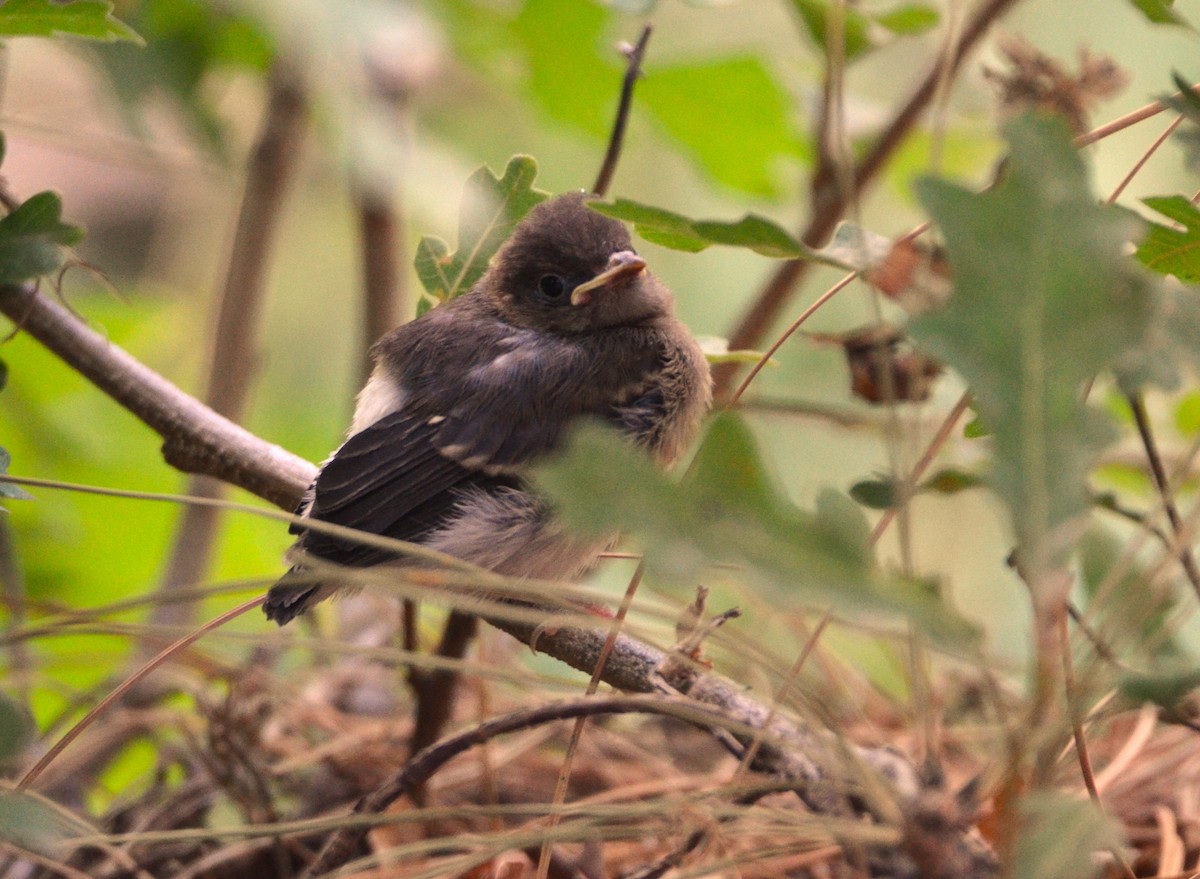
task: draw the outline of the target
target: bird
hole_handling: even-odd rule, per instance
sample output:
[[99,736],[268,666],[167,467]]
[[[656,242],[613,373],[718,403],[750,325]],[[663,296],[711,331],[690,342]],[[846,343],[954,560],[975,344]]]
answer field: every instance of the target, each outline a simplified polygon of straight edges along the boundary
[[[589,417],[613,426],[665,468],[695,440],[712,399],[712,381],[702,349],[675,313],[672,294],[634,250],[626,226],[589,208],[585,193],[573,192],[542,200],[518,223],[476,284],[467,292],[386,333],[372,348],[373,371],[359,395],[346,439],[323,464],[296,511],[298,516],[416,543],[505,576],[527,579],[570,581],[586,573],[616,538],[580,538],[567,532],[529,482],[529,467],[560,450],[573,424]],[[313,529],[298,522],[289,530],[299,536],[285,558],[293,567],[269,589],[263,610],[281,626],[344,586],[336,576],[313,573],[314,560],[354,568],[417,564],[398,553]]]

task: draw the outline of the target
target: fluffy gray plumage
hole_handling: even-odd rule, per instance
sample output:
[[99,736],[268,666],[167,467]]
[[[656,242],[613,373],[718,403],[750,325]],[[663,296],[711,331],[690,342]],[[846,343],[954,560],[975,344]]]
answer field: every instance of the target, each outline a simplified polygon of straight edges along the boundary
[[[320,520],[422,544],[504,575],[544,579],[572,579],[590,568],[608,541],[581,541],[565,534],[521,476],[527,465],[557,448],[571,422],[590,415],[618,426],[661,463],[669,463],[692,441],[712,398],[708,368],[699,347],[674,314],[672,296],[633,253],[626,227],[587,208],[581,194],[554,197],[529,212],[472,291],[387,334],[372,349],[376,370],[361,394],[349,437],[324,464],[298,512]],[[295,566],[269,590],[265,613],[281,625],[337,589],[337,582],[315,583],[304,562],[311,557],[354,567],[405,562],[394,554],[293,526],[299,536],[289,556]]]

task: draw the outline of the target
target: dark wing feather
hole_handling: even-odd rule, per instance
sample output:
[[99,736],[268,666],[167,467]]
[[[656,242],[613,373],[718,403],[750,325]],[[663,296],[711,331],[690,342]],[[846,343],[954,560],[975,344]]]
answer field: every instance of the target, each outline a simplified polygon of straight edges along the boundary
[[[396,539],[417,542],[446,521],[464,492],[473,489],[490,490],[517,482],[511,477],[488,475],[476,469],[469,469],[438,453],[432,441],[437,429],[426,416],[402,410],[386,417],[348,439],[317,475],[309,515],[316,519]],[[395,557],[392,553],[294,525],[293,530],[302,534],[298,547],[321,558],[345,565],[362,566],[377,564]]]

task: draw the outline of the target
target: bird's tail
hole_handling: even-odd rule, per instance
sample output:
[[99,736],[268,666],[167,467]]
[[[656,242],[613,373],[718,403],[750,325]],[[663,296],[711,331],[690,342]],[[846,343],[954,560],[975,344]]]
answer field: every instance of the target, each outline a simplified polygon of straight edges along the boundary
[[326,593],[322,583],[317,580],[311,570],[301,565],[295,565],[269,589],[263,608],[267,617],[281,626],[287,623],[321,599]]

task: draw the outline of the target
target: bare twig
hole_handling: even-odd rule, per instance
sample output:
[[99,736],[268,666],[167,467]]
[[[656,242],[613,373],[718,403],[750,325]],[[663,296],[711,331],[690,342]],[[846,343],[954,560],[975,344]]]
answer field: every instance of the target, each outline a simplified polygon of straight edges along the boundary
[[[305,102],[299,84],[290,73],[277,67],[270,80],[270,93],[262,131],[250,157],[246,173],[246,184],[214,325],[205,402],[218,413],[235,422],[242,418],[257,363],[256,336],[264,297],[267,257],[281,215],[284,193],[296,166],[305,113]],[[166,593],[201,581],[209,566],[221,512],[214,506],[189,505],[183,509],[160,591]],[[191,605],[167,602],[155,608],[152,621],[163,625],[186,624],[191,619]],[[193,475],[185,492],[191,496],[217,498],[224,496],[224,484],[207,476]]]
[[265,596],[260,596],[229,610],[184,636],[165,648],[96,704],[84,717],[68,730],[18,782],[17,789],[24,789],[34,782],[41,774],[99,715],[168,659],[189,646],[208,632],[223,625],[228,621],[263,603]]
[[1153,433],[1143,398],[1140,393],[1132,393],[1127,397],[1155,484],[1176,539],[1178,556],[1184,572],[1200,598],[1200,572],[1190,545],[1186,542],[1187,530],[1175,500],[1168,476]]
[[[408,311],[407,294],[405,289],[404,274],[398,269],[402,263],[403,221],[387,198],[381,193],[360,189],[356,195],[364,294],[362,315],[363,349],[364,352],[385,333],[400,323]],[[370,370],[369,358],[363,357],[364,381]]]
[[[896,114],[854,169],[853,186],[848,194],[838,185],[832,170],[819,166],[814,170],[813,180],[826,180],[830,183],[814,194],[810,218],[800,237],[804,244],[815,246],[823,243],[845,211],[851,199],[861,193],[874,179],[914,127],[935,96],[943,77],[951,77],[994,22],[1012,7],[1018,0],[986,0],[964,26],[960,40],[952,53],[929,72],[906,103]],[[778,317],[811,264],[807,261],[791,260],[780,264],[730,336],[729,346],[731,350],[755,348]],[[717,397],[725,396],[738,369],[737,364],[722,364],[713,369]]]
[[[359,800],[354,809],[354,814],[376,814],[427,781],[451,759],[498,736],[563,720],[600,715],[645,713],[675,716],[703,726],[724,726],[731,721],[710,707],[698,706],[688,698],[656,696],[635,696],[585,697],[576,701],[553,703],[519,711],[486,721],[432,746],[415,755],[399,772],[370,794]],[[352,826],[337,831],[328,839],[315,860],[307,868],[300,879],[313,879],[339,867],[345,862],[365,833],[366,827]]]
[[[163,436],[166,460],[187,472],[201,472],[225,479],[283,507],[292,508],[313,477],[317,468],[227,421],[82,324],[79,319],[49,297],[38,295],[32,286],[0,285],[0,311],[17,320],[25,316],[24,329]],[[821,734],[777,713],[772,720],[769,709],[748,695],[743,686],[708,673],[697,678],[688,693],[690,700],[749,731],[767,729],[754,769],[805,782],[809,807],[827,814],[841,814],[858,783],[841,770],[845,752]],[[486,620],[529,645],[536,639],[538,650],[583,671],[592,672],[606,646],[606,630],[563,626],[548,632],[531,620]],[[627,692],[646,693],[655,691],[654,673],[667,659],[661,650],[622,634],[616,638],[603,672],[604,683]],[[856,749],[857,758],[888,781],[902,801],[915,796],[921,788],[912,769],[888,749]],[[973,876],[994,876],[994,865],[982,864]],[[751,731],[738,734],[744,743],[751,739]],[[964,836],[962,846],[972,845]]]
[[[415,725],[410,746],[410,753],[415,753],[431,745],[440,737],[453,712],[454,700],[460,673],[456,665],[427,669],[410,668],[409,681],[416,700]],[[438,657],[448,659],[461,659],[472,641],[477,627],[476,617],[456,610],[450,613],[435,653]]]
[[627,68],[623,83],[617,112],[606,153],[600,171],[592,188],[592,193],[598,196],[604,196],[607,192],[618,163],[628,120],[634,89],[641,72],[641,63],[647,44],[652,32],[652,25],[646,24],[638,41],[627,55]]

